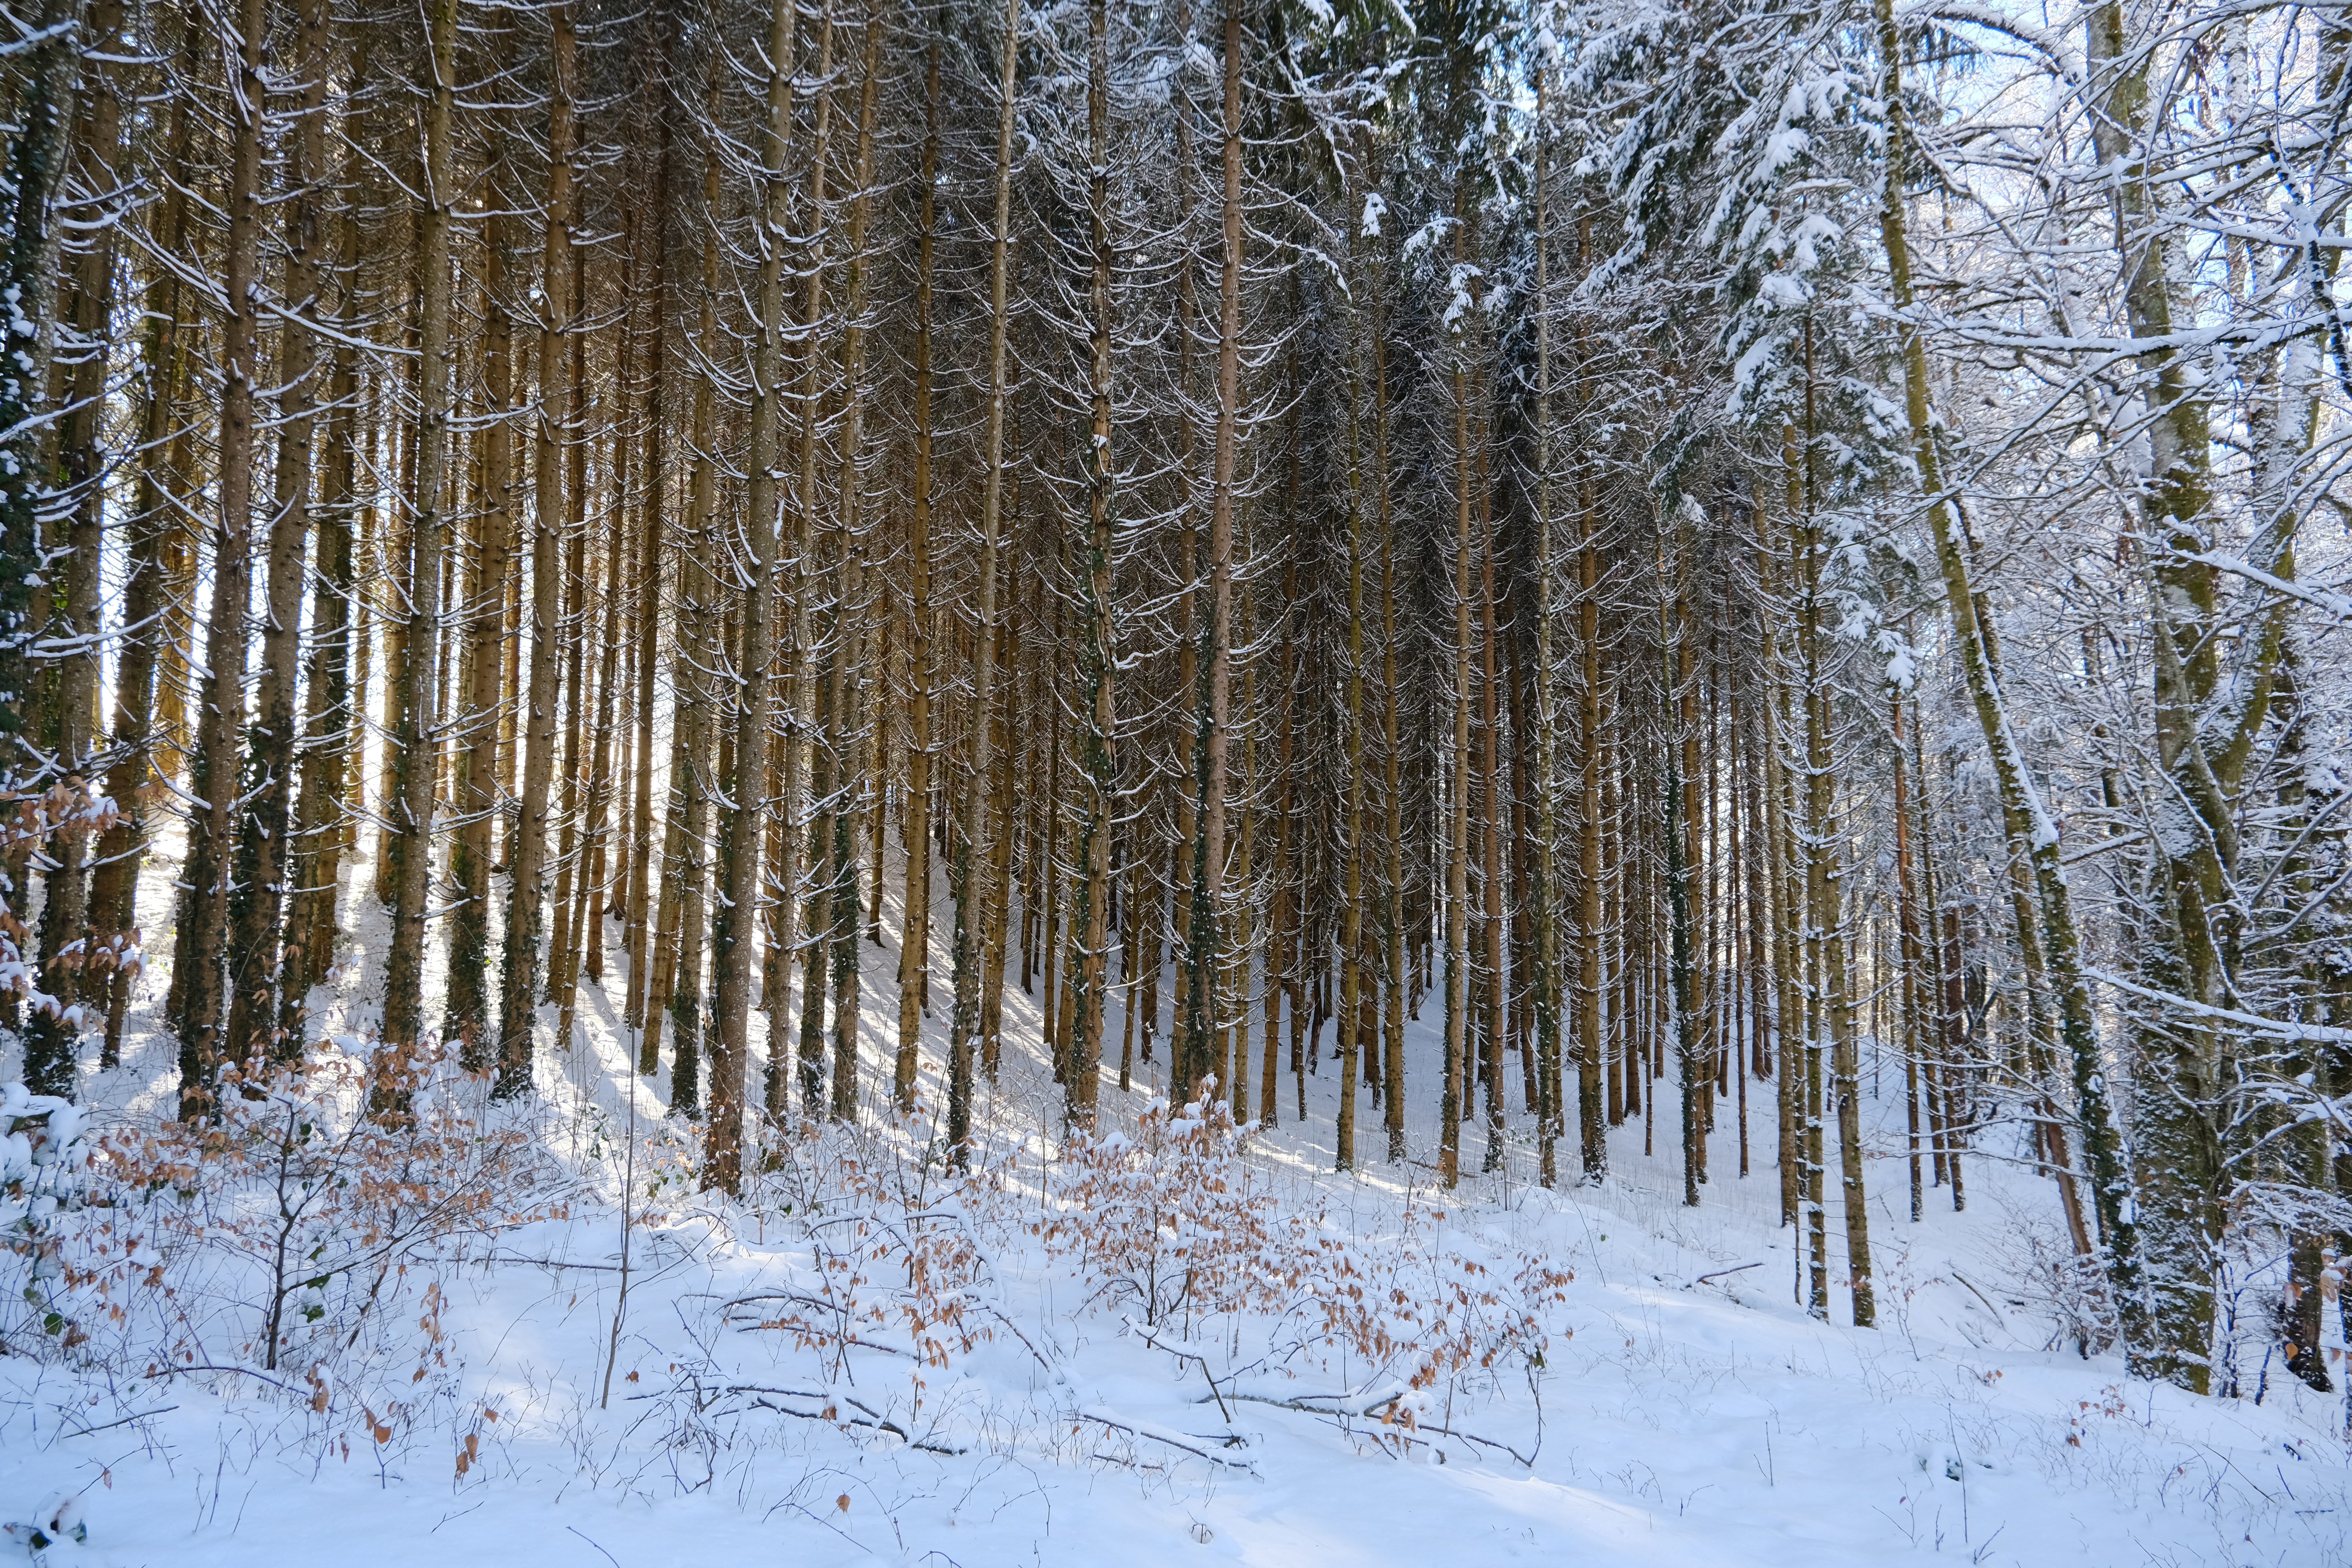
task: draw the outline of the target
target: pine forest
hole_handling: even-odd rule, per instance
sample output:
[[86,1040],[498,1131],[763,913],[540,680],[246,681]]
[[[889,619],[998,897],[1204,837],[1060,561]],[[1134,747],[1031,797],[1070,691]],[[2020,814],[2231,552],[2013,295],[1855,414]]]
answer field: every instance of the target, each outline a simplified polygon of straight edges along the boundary
[[705,1563],[1492,1562],[2352,1563],[2352,8],[2302,0],[4,0],[0,80],[0,1521],[35,1563]]

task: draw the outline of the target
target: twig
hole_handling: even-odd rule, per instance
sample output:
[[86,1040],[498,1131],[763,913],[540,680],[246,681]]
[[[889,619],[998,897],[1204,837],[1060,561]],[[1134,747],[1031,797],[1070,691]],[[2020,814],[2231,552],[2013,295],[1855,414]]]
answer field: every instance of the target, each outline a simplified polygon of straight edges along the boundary
[[1162,1344],[1144,1326],[1136,1325],[1129,1319],[1129,1325],[1149,1346],[1183,1358],[1196,1361],[1202,1367],[1212,1394],[1229,1426],[1233,1419],[1209,1368],[1207,1357],[1200,1352]]
[[1987,1296],[1956,1269],[1951,1271],[1951,1277],[1973,1294],[1992,1312],[1996,1320],[2003,1328],[2007,1328],[2006,1318]]
[[1702,1275],[1694,1279],[1694,1285],[1706,1282],[1763,1266],[1763,1259]]
[[1533,1469],[1533,1457],[1522,1455],[1507,1444],[1442,1426],[1416,1424],[1411,1430],[1415,1433],[1433,1432],[1486,1447],[1498,1448],[1508,1454],[1524,1467]]
[[620,1568],[618,1563],[608,1551],[573,1527],[566,1525],[567,1531],[578,1536],[604,1555],[608,1563],[612,1563],[614,1568]]
[[1051,1373],[1057,1383],[1066,1381],[1064,1373],[1038,1350],[1036,1346],[1011,1318],[993,1304],[968,1294],[965,1299],[987,1310],[1018,1338],[1043,1367]]
[[248,1368],[208,1363],[194,1363],[165,1366],[148,1375],[154,1378],[199,1372],[231,1373],[252,1377],[289,1394],[299,1394],[302,1392],[287,1384]]
[[169,1405],[148,1411],[136,1413],[105,1424],[60,1434],[60,1440],[90,1435],[149,1417],[167,1413],[178,1409],[178,1405]]

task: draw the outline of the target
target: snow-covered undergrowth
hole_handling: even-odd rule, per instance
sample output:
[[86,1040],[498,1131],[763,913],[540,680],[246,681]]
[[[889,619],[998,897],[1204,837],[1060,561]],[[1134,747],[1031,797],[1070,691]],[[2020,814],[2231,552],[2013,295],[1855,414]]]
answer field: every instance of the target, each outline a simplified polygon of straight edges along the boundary
[[[1100,1137],[1066,1139],[1031,1009],[1013,992],[1003,1078],[982,1099],[983,1142],[969,1173],[944,1166],[929,1114],[808,1126],[763,1142],[740,1200],[697,1190],[698,1128],[662,1110],[666,1080],[629,1071],[634,1045],[592,987],[580,1042],[539,1062],[542,1096],[509,1108],[441,1060],[387,1086],[348,1052],[368,1009],[357,979],[319,1006],[325,1037],[302,1071],[245,1084],[201,1139],[169,1127],[170,1042],[144,1035],[75,1110],[10,1100],[8,1287],[0,1361],[0,1521],[78,1502],[89,1533],[42,1549],[53,1564],[487,1562],[521,1564],[1177,1563],[1873,1563],[1937,1556],[1990,1563],[2305,1564],[2346,1561],[2352,1500],[2336,1405],[2275,1374],[2240,1400],[2198,1399],[2076,1353],[2030,1241],[2054,1223],[2047,1190],[1990,1134],[1961,1215],[1937,1192],[1922,1224],[1898,1214],[1906,1172],[1892,1126],[1870,1171],[1882,1326],[1870,1331],[1811,1321],[1791,1301],[1791,1237],[1778,1229],[1765,1102],[1749,1175],[1726,1108],[1699,1208],[1633,1121],[1613,1133],[1609,1183],[1565,1192],[1528,1184],[1532,1151],[1515,1142],[1500,1170],[1440,1192],[1418,1103],[1408,1162],[1384,1163],[1368,1110],[1363,1172],[1329,1172],[1335,1088],[1328,1061],[1271,1130],[1107,1084]],[[1416,1030],[1408,1074],[1432,1070],[1435,1039]],[[880,947],[869,995],[896,1006]]]

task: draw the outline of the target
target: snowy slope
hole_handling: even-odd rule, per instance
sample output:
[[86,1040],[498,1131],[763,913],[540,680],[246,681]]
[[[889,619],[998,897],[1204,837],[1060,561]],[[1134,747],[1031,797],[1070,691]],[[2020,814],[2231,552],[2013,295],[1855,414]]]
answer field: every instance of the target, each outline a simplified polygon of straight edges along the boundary
[[[1793,1236],[1777,1228],[1769,1085],[1754,1086],[1754,1172],[1743,1179],[1727,1113],[1703,1205],[1683,1208],[1669,1135],[1645,1158],[1638,1123],[1612,1133],[1609,1183],[1566,1193],[1530,1186],[1531,1147],[1450,1195],[1431,1190],[1435,1036],[1415,1027],[1413,1162],[1381,1162],[1376,1110],[1360,1099],[1367,1170],[1331,1173],[1332,1069],[1308,1079],[1307,1124],[1286,1118],[1243,1157],[1275,1215],[1311,1216],[1373,1258],[1410,1238],[1428,1269],[1533,1257],[1568,1272],[1538,1368],[1510,1355],[1391,1406],[1347,1358],[1301,1349],[1294,1321],[1260,1311],[1143,1324],[1079,1256],[1053,1252],[1027,1226],[1064,1151],[1034,1005],[1009,984],[1005,1067],[983,1110],[1002,1182],[986,1215],[909,1161],[921,1134],[881,1117],[896,1006],[896,944],[866,953],[866,1118],[794,1144],[736,1205],[691,1193],[695,1130],[661,1115],[667,1079],[635,1079],[611,1006],[590,986],[572,1047],[542,1047],[532,1137],[581,1185],[567,1211],[437,1267],[431,1342],[408,1409],[374,1441],[378,1414],[236,1373],[80,1367],[0,1357],[0,1516],[26,1520],[48,1493],[80,1493],[89,1540],[50,1548],[47,1561],[120,1564],[499,1563],[515,1564],[1248,1563],[1878,1563],[1945,1556],[1989,1563],[2314,1564],[2352,1561],[2345,1447],[2326,1436],[2340,1413],[2277,1375],[2257,1406],[2128,1381],[2115,1358],[2081,1359],[2038,1310],[2017,1253],[2019,1225],[2053,1226],[2046,1184],[1992,1157],[1972,1162],[1969,1214],[1933,1194],[1924,1222],[1908,1222],[1901,1157],[1869,1166],[1882,1326],[1865,1331],[1809,1320],[1793,1301]],[[962,1321],[986,1332],[932,1365],[900,1352],[903,1325],[885,1321],[850,1347],[759,1325],[765,1309],[856,1252],[826,1227],[882,1220],[874,1189],[912,1193],[897,1214],[956,1211],[985,1245]],[[123,1068],[86,1082],[89,1099],[121,1120],[153,1114],[170,1091],[171,1049],[151,1021],[166,977],[157,970]],[[313,1009],[326,1031],[363,1029],[384,924],[369,910],[338,984]],[[1106,1122],[1130,1129],[1150,1095],[1104,1087]],[[628,1298],[616,1331],[625,1180],[632,1194]],[[154,910],[170,867],[155,865],[142,898]]]

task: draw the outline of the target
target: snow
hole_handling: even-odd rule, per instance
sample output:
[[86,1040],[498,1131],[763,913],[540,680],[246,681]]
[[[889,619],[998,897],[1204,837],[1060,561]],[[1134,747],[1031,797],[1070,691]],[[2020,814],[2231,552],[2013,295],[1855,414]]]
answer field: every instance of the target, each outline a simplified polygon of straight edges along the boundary
[[[1683,1207],[1675,1135],[1632,1121],[1610,1133],[1610,1179],[1562,1192],[1538,1187],[1513,1060],[1508,1158],[1449,1194],[1433,1187],[1435,1002],[1410,1031],[1411,1161],[1390,1165],[1369,1095],[1360,1096],[1361,1170],[1333,1174],[1334,1066],[1307,1077],[1303,1126],[1285,1072],[1279,1125],[1244,1142],[1219,1205],[1188,1212],[1187,1236],[1266,1233],[1224,1286],[1243,1306],[1150,1321],[1085,1228],[1034,999],[1008,977],[1003,1070],[980,1095],[990,1181],[959,1190],[915,1157],[929,1126],[899,1127],[885,1113],[897,945],[866,946],[866,1110],[858,1125],[790,1139],[736,1204],[692,1192],[696,1130],[662,1116],[667,1078],[640,1079],[604,993],[585,986],[575,1047],[540,1044],[541,1100],[522,1125],[572,1187],[562,1214],[415,1262],[398,1351],[335,1373],[329,1408],[252,1373],[0,1356],[0,1521],[79,1501],[89,1539],[46,1548],[51,1564],[498,1563],[1254,1563],[1880,1564],[1941,1558],[1987,1563],[2314,1564],[2347,1561],[2347,1475],[2336,1406],[2274,1372],[2261,1401],[2202,1398],[2126,1377],[2116,1357],[2078,1355],[2039,1280],[2036,1244],[2063,1246],[2050,1186],[2023,1162],[2021,1134],[1995,1127],[1969,1163],[1966,1214],[1939,1188],[1909,1222],[1897,1063],[1864,1052],[1878,1329],[1847,1327],[1842,1215],[1832,1212],[1832,1322],[1811,1320],[1794,1299],[1799,1237],[1778,1227],[1771,1084],[1749,1083],[1747,1175],[1733,1100],[1719,1102],[1703,1205]],[[1397,1281],[1506,1278],[1522,1258],[1573,1276],[1538,1304],[1535,1337],[1419,1387],[1315,1334],[1311,1312],[1265,1305],[1271,1268],[1326,1243]],[[168,1107],[173,1047],[153,1026],[167,975],[148,973],[121,1070],[83,1078],[93,1119],[119,1126]],[[1171,1111],[1155,1134],[1152,1069],[1129,1093],[1104,1083],[1105,1161],[1139,1161],[1155,1138],[1216,1141],[1215,1118]],[[385,922],[371,904],[334,989],[314,996],[314,1028],[356,1046],[365,1037]],[[1394,1314],[1464,1326],[1433,1286],[1411,1285]],[[793,1297],[835,1305],[856,1333],[829,1337]],[[173,866],[155,861],[142,893],[155,910]],[[1477,1170],[1485,1131],[1464,1129],[1465,1173]],[[630,1274],[618,1326],[625,1180]],[[938,1104],[937,1054],[927,1051],[923,1095]],[[605,982],[618,996],[626,961],[614,949]],[[208,1362],[241,1364],[225,1339]]]

